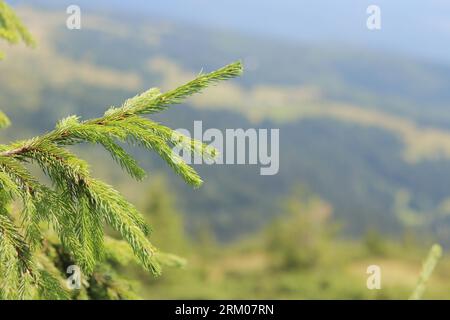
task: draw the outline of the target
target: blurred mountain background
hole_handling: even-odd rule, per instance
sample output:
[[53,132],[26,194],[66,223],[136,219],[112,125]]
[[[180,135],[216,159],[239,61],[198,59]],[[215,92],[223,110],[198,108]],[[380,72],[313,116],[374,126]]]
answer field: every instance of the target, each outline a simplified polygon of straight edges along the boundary
[[[39,42],[36,49],[0,47],[9,57],[0,64],[0,106],[16,124],[2,135],[3,142],[36,134],[52,128],[57,120],[70,114],[76,114],[86,118],[101,115],[106,108],[153,86],[169,89],[190,79],[201,71],[209,71],[241,58],[247,69],[243,77],[212,89],[181,106],[175,106],[157,119],[175,128],[193,129],[193,121],[202,119],[204,128],[280,128],[280,173],[274,176],[259,176],[259,166],[196,166],[206,183],[200,190],[192,190],[181,182],[157,158],[147,159],[137,153],[141,163],[149,169],[151,181],[162,172],[167,173],[169,189],[183,215],[187,233],[197,237],[207,229],[208,237],[227,243],[243,241],[268,229],[270,223],[283,216],[280,206],[295,189],[304,189],[320,199],[329,210],[333,224],[339,225],[341,239],[373,239],[373,234],[399,239],[411,235],[427,243],[431,240],[450,244],[450,68],[450,3],[443,1],[377,1],[382,10],[382,31],[369,31],[366,27],[368,1],[349,0],[340,2],[320,1],[238,1],[214,2],[202,0],[153,2],[141,1],[76,1],[82,11],[82,30],[66,29],[66,9],[71,1],[10,1]],[[108,155],[90,148],[83,148],[79,151],[92,163],[94,174],[113,183],[132,200],[141,204],[152,200],[146,188],[112,169]],[[302,264],[302,257],[294,257],[294,262]]]

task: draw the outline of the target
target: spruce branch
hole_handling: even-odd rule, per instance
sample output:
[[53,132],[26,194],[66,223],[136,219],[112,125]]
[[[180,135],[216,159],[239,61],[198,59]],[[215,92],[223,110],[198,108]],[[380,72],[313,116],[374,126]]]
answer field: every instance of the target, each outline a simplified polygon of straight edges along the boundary
[[[18,256],[21,264],[31,268],[27,269],[32,277],[22,277],[22,282],[15,287],[25,293],[31,286],[38,287],[40,296],[52,296],[49,292],[58,286],[57,276],[38,269],[32,273],[36,249],[41,248],[44,237],[41,226],[44,221],[55,231],[62,246],[87,275],[93,275],[100,261],[106,258],[104,227],[105,223],[121,234],[142,266],[157,275],[161,273],[161,265],[183,265],[183,260],[175,256],[161,253],[147,239],[150,229],[137,209],[112,187],[92,177],[88,163],[80,159],[65,147],[85,143],[101,145],[129,175],[138,180],[145,178],[145,172],[131,155],[125,151],[121,144],[136,145],[156,153],[180,176],[189,184],[198,188],[203,182],[195,170],[173,152],[173,147],[180,147],[184,150],[211,159],[218,155],[216,150],[143,116],[164,110],[170,105],[179,103],[185,98],[213,84],[240,75],[243,66],[237,62],[209,74],[202,74],[192,81],[172,91],[163,94],[157,89],[151,89],[144,93],[128,100],[120,107],[112,107],[100,118],[82,121],[78,116],[70,116],[58,122],[54,130],[40,136],[0,146],[0,195],[8,202],[20,199],[23,207],[20,214],[21,224],[24,232],[23,241],[31,255],[29,263],[24,255]],[[35,163],[52,182],[52,187],[47,187],[34,177],[23,164]],[[16,247],[7,237],[3,236],[5,256],[12,258]],[[0,230],[10,230],[5,221],[0,220]],[[9,268],[6,261],[0,260],[0,268]],[[56,295],[62,298],[64,292],[58,289]],[[3,206],[6,215],[8,210]]]
[[[8,5],[2,0],[0,0],[0,37],[6,41],[11,44],[16,44],[22,41],[28,46],[33,47],[35,46],[35,41],[31,35],[16,15],[9,5]],[[4,54],[0,51],[0,60],[4,58]]]
[[168,105],[180,103],[185,98],[200,91],[209,85],[238,76],[242,73],[242,66],[240,62],[236,62],[209,74],[203,74],[177,89],[161,94],[158,89],[153,88],[142,94],[128,100],[119,108],[110,108],[103,117],[82,122],[75,115],[58,122],[56,129],[42,136],[7,147],[0,147],[0,156],[9,157],[29,156],[31,152],[38,153],[44,151],[44,143],[51,147],[51,143],[61,146],[71,145],[84,142],[101,144],[112,154],[114,159],[134,177],[141,180],[144,176],[144,172],[138,165],[113,139],[137,143],[144,147],[155,151],[189,184],[198,187],[202,184],[202,180],[198,177],[196,173],[179,158],[174,155],[170,147],[178,144],[192,152],[196,152],[205,157],[214,158],[217,154],[217,150],[204,146],[199,142],[181,135],[170,129],[144,118],[138,116],[163,111]]
[[[161,93],[159,89],[153,88],[126,101],[122,106],[109,108],[102,117],[83,121],[78,116],[70,116],[58,122],[55,129],[37,137],[0,146],[0,299],[66,299],[70,297],[62,286],[62,277],[55,263],[74,262],[82,268],[84,274],[90,276],[93,287],[80,291],[80,297],[87,297],[90,289],[104,291],[106,297],[124,298],[131,297],[128,289],[122,280],[101,262],[112,257],[109,237],[105,242],[104,224],[108,225],[119,232],[128,245],[133,257],[146,269],[157,275],[161,273],[161,265],[183,265],[183,260],[175,256],[159,252],[148,240],[150,229],[137,209],[112,187],[92,177],[88,163],[67,150],[68,146],[85,143],[101,145],[128,174],[139,181],[145,177],[145,172],[121,144],[136,145],[155,152],[179,175],[189,184],[198,188],[203,182],[195,170],[172,151],[174,146],[210,159],[218,155],[216,150],[142,116],[162,111],[211,85],[238,76],[243,72],[241,62],[236,62],[209,74],[201,74],[193,80],[169,92]],[[10,7],[4,1],[0,0],[0,38],[11,44],[22,42],[29,46],[34,46],[34,40]],[[36,164],[50,180],[51,186],[42,183],[29,172],[28,164]],[[0,110],[0,129],[11,125],[8,117]],[[48,233],[55,234],[56,240],[50,239]],[[12,203],[19,205],[18,209],[12,209]],[[57,253],[56,246],[60,247],[63,254]]]

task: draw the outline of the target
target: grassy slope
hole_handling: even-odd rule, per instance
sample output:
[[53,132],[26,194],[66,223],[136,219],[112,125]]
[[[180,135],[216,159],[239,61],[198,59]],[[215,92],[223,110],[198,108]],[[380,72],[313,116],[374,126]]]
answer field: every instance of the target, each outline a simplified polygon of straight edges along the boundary
[[[296,242],[296,235],[309,233],[304,229],[294,233],[290,233],[288,242],[277,245],[275,252],[268,249],[269,234],[264,232],[248,240],[225,246],[203,241],[201,245],[188,244],[188,250],[184,250],[189,262],[186,268],[181,270],[168,269],[159,280],[150,280],[141,274],[139,287],[143,296],[150,299],[250,299],[326,299],[407,299],[415,288],[421,268],[422,261],[427,253],[427,248],[421,243],[408,240],[401,242],[396,242],[379,237],[375,240],[358,242],[342,240],[339,235],[320,241],[320,245],[312,248],[305,242]],[[427,285],[423,299],[449,299],[448,287],[449,283],[448,271],[450,266],[450,259],[446,257],[441,260]],[[282,251],[294,244],[292,255],[311,250],[320,257],[314,263],[307,266],[281,264],[277,252]],[[366,286],[368,275],[366,271],[369,265],[378,265],[381,269],[381,290],[368,290]],[[285,216],[281,221],[286,224],[296,223]],[[319,232],[312,235],[316,240],[324,235]]]

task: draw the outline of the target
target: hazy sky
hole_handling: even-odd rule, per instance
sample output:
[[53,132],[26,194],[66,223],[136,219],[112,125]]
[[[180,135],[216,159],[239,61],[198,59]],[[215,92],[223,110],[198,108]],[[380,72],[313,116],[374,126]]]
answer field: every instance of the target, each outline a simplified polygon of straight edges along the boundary
[[[119,0],[33,0],[33,4],[45,3],[62,9],[69,4],[77,4],[88,11],[92,9],[107,11],[123,10],[151,16],[163,17],[207,26],[229,29],[249,33],[281,37],[293,41],[324,43],[343,45],[352,45],[392,51],[436,61],[445,61],[450,63],[450,0],[309,0],[166,0],[162,1],[134,0],[123,1]],[[366,28],[367,8],[371,3],[381,7],[382,27],[381,31],[370,31]],[[11,3],[27,3],[31,2],[18,0]]]

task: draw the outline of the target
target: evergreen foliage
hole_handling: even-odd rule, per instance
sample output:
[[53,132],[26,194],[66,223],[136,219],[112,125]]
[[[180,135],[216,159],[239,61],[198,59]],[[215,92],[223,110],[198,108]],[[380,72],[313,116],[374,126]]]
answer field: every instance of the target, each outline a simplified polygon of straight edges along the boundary
[[[12,9],[2,0],[0,0],[0,38],[5,39],[9,44],[14,44],[18,43],[22,41],[29,46],[34,46],[35,44],[34,40],[28,31],[21,22],[16,15]],[[0,59],[4,59],[4,54],[0,51]],[[0,120],[2,117],[0,114]]]
[[[137,209],[112,187],[92,177],[88,164],[66,148],[78,144],[96,144],[105,148],[119,165],[135,179],[142,180],[145,176],[145,172],[131,155],[124,150],[123,144],[138,146],[157,153],[182,178],[190,185],[198,188],[203,182],[196,172],[171,150],[175,147],[213,159],[217,151],[143,116],[163,111],[211,85],[241,75],[242,63],[236,62],[209,74],[200,74],[196,79],[164,94],[157,89],[151,89],[126,101],[122,106],[109,108],[103,116],[96,119],[82,120],[77,116],[70,116],[58,122],[54,130],[37,137],[0,146],[0,299],[134,298],[127,283],[116,274],[112,266],[124,264],[137,260],[143,268],[158,276],[161,272],[161,265],[178,265],[181,260],[174,256],[159,252],[148,239],[150,229]],[[7,4],[0,0],[0,37],[11,43],[22,41],[30,46],[34,41]],[[78,265],[86,277],[82,290],[69,293],[64,289],[65,269],[70,265]],[[48,186],[30,173],[30,165],[37,165],[52,183]],[[122,242],[106,236],[104,230],[106,224],[121,235],[130,247],[123,246]],[[0,126],[4,127],[10,124],[8,118],[0,111]]]

